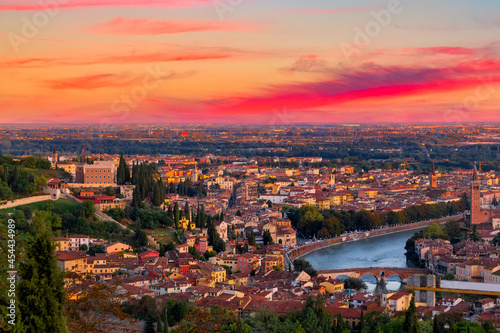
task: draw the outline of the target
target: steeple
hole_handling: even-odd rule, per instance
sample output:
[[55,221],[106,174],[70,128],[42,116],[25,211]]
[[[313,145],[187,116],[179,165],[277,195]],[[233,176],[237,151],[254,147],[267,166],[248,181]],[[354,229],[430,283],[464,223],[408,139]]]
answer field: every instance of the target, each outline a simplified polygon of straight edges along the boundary
[[470,221],[470,225],[472,225],[484,223],[484,218],[481,213],[481,183],[479,180],[478,171],[474,163],[473,178],[471,185],[471,200]]
[[429,176],[430,180],[430,186],[432,189],[436,189],[438,186],[438,177],[436,173],[435,166],[434,162],[433,162],[431,175]]
[[54,148],[52,155],[52,166],[55,168],[53,169],[57,169],[58,155],[58,154],[55,147]]

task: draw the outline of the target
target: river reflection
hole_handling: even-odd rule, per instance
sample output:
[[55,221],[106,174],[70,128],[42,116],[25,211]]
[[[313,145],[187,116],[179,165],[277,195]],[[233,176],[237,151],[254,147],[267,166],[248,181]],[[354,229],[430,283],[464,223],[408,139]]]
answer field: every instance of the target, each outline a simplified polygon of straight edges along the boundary
[[[403,268],[407,266],[404,248],[407,240],[418,230],[413,230],[357,241],[334,246],[311,253],[303,257],[305,260],[309,261],[315,269],[320,270],[352,268],[367,267],[398,267]],[[382,292],[404,290],[404,286],[398,277],[393,276],[388,278],[385,286],[377,285],[375,277],[367,275],[362,277],[368,287],[368,291],[375,294],[379,294]]]

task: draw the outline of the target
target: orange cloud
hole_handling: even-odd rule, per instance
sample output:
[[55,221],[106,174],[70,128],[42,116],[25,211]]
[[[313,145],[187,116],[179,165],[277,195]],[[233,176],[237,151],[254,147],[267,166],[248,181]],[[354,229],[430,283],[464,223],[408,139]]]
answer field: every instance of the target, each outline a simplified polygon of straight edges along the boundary
[[75,77],[63,79],[55,80],[48,80],[44,82],[50,89],[59,90],[72,89],[91,90],[106,87],[119,87],[129,85],[129,80],[127,80],[122,76],[117,75],[113,74],[97,74],[99,75],[94,75]]
[[[76,89],[83,90],[92,90],[101,88],[129,86],[142,83],[143,78],[134,78],[130,76],[111,74],[95,74],[97,75],[92,75],[73,77],[54,80],[46,80],[43,82],[48,88],[56,90]],[[158,74],[154,79],[157,80],[169,80],[186,78],[195,74],[195,72],[187,72],[183,73],[171,72],[167,72],[162,74]]]
[[217,31],[250,31],[254,29],[249,26],[245,26],[240,23],[226,21],[206,22],[181,21],[177,20],[160,20],[138,19],[129,19],[120,17],[105,23],[91,27],[88,31],[95,33],[118,35],[150,35],[173,34],[192,32]]
[[219,51],[196,51],[190,52],[173,51],[169,52],[141,53],[125,55],[115,55],[91,58],[81,57],[80,59],[68,58],[29,58],[9,60],[0,63],[0,67],[8,67],[35,68],[51,66],[79,66],[84,65],[107,64],[141,63],[158,62],[171,62],[188,61],[209,60],[224,59],[236,57],[236,53],[232,53]]

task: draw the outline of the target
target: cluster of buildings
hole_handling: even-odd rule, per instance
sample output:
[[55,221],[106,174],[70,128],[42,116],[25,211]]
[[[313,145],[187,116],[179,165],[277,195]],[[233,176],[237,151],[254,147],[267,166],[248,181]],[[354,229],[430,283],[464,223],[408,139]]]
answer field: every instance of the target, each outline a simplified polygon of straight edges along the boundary
[[418,257],[433,273],[439,276],[453,275],[457,279],[463,281],[493,283],[500,283],[500,247],[488,245],[500,232],[500,210],[491,205],[491,200],[484,204],[486,199],[481,194],[481,182],[478,171],[475,166],[472,175],[472,180],[470,184],[470,210],[465,215],[461,225],[472,228],[483,241],[479,242],[463,241],[452,246],[449,241],[440,239],[420,239],[415,241],[415,250]]
[[[224,158],[224,165],[220,157],[208,156],[198,160],[185,156],[152,157],[148,156],[125,156],[127,162],[144,161],[159,163],[158,173],[166,187],[186,182],[205,188],[206,196],[188,196],[171,193],[166,195],[164,208],[176,204],[181,208],[188,206],[192,211],[202,206],[206,214],[223,216],[223,220],[216,223],[216,229],[226,246],[226,250],[205,260],[198,260],[188,250],[193,247],[201,254],[211,250],[206,229],[196,227],[192,216],[185,216],[178,222],[184,233],[174,251],[167,251],[162,257],[155,249],[135,254],[129,245],[121,243],[102,244],[106,252],[90,256],[80,251],[82,245],[96,244],[85,235],[76,235],[58,239],[57,259],[61,269],[92,274],[99,283],[119,282],[120,287],[139,298],[146,295],[184,300],[203,307],[219,305],[250,314],[264,308],[281,313],[301,309],[309,296],[328,294],[326,309],[334,314],[340,313],[353,327],[359,323],[363,312],[370,311],[398,313],[407,309],[412,297],[412,293],[400,292],[388,293],[377,296],[345,290],[342,281],[310,276],[304,272],[296,273],[287,271],[288,262],[285,251],[297,246],[297,234],[288,218],[283,218],[282,208],[286,206],[298,207],[310,205],[322,210],[333,208],[355,210],[364,209],[384,212],[401,210],[412,205],[459,201],[465,192],[471,199],[471,208],[464,216],[464,225],[476,228],[480,237],[490,242],[498,233],[500,225],[500,211],[496,210],[499,177],[495,173],[478,170],[457,170],[450,173],[440,173],[433,168],[431,174],[417,174],[404,170],[381,170],[359,171],[348,165],[339,168],[305,166],[301,164],[319,162],[321,158]],[[447,240],[416,240],[415,249],[420,259],[435,275],[442,276],[452,274],[460,281],[500,283],[500,249],[483,242],[464,241],[452,246]],[[76,186],[89,189],[80,192],[78,198],[82,200],[91,200],[105,208],[122,207],[130,202],[133,190],[133,185],[117,187],[116,182],[118,156],[101,156],[92,164],[72,162],[60,162],[55,150],[52,159],[55,167],[62,167],[72,175],[74,184],[65,184],[56,179],[51,180],[53,187]],[[496,302],[486,298],[472,304],[458,299],[445,298],[435,307],[419,306],[420,315],[459,311],[466,319],[475,316],[478,321],[496,315]],[[109,186],[119,188],[122,198],[102,194],[92,188]],[[298,162],[298,167],[269,167],[268,162]],[[264,244],[264,236],[267,232],[271,236],[273,245]],[[251,233],[255,236],[255,246],[248,241]]]
[[488,243],[482,242],[464,241],[451,245],[449,241],[440,239],[431,240],[427,239],[420,239],[415,242],[415,249],[419,258],[425,265],[430,270],[436,275],[443,277],[447,275],[461,281],[492,283],[500,284],[500,247],[488,245]]
[[166,251],[162,257],[157,251],[149,250],[136,254],[129,245],[122,243],[101,243],[106,253],[97,253],[92,256],[80,251],[82,243],[90,246],[101,242],[84,235],[72,235],[65,238],[55,238],[57,249],[56,254],[59,267],[63,270],[90,274],[99,283],[116,284],[120,290],[134,298],[149,296],[156,298],[167,298],[186,301],[201,307],[223,306],[239,312],[243,315],[251,315],[264,308],[283,314],[295,310],[301,310],[309,296],[315,297],[320,294],[326,296],[326,309],[333,314],[340,314],[353,328],[361,321],[362,312],[371,311],[382,312],[386,311],[395,315],[408,308],[412,293],[396,292],[376,296],[344,289],[344,282],[323,277],[312,277],[304,272],[290,272],[284,270],[284,247],[279,245],[270,245],[258,249],[251,247],[251,252],[239,254],[233,253],[221,253],[204,261],[195,259],[192,254],[185,251],[185,246],[178,245],[176,251]]

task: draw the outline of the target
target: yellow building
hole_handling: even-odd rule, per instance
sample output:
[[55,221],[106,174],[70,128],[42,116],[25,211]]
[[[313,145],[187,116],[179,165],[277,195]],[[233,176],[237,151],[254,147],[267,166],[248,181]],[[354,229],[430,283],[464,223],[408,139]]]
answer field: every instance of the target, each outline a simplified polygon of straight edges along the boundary
[[104,246],[106,247],[105,248],[107,253],[114,253],[127,250],[131,251],[133,250],[131,246],[127,244],[119,242],[115,242]]
[[330,205],[333,206],[339,205],[343,204],[343,196],[341,195],[334,195],[330,197]]
[[325,287],[326,292],[327,292],[330,294],[332,294],[343,291],[344,289],[344,282],[340,280],[326,280],[328,281],[321,282],[320,285]]
[[320,199],[316,199],[316,207],[320,210],[326,210],[330,209],[330,199],[326,198],[322,198]]
[[204,265],[206,266],[202,267],[202,272],[206,274],[211,276],[216,283],[219,282],[224,282],[226,278],[226,271],[223,267],[210,265]]
[[68,252],[56,251],[56,256],[59,268],[64,271],[70,271],[78,273],[87,273],[92,272],[92,265],[87,264],[87,258],[85,254]]
[[382,294],[380,301],[382,307],[390,308],[389,309],[394,312],[404,311],[408,309],[412,298],[412,294],[407,292],[394,292],[392,293]]
[[179,220],[179,228],[181,228],[185,230],[193,230],[197,227],[196,226],[195,222],[191,222],[187,219],[185,218],[183,218]]
[[97,264],[92,267],[92,272],[95,274],[102,275],[100,274],[109,275],[115,272],[116,271],[120,270],[120,267],[115,265],[105,264]]
[[237,257],[232,255],[224,255],[220,254],[209,258],[209,262],[215,265],[216,265],[223,266],[221,265],[229,266],[233,272],[237,271],[238,269]]
[[54,244],[56,247],[56,251],[69,251],[69,244],[70,242],[68,238],[62,237],[56,237],[54,240]]
[[373,199],[377,197],[378,193],[379,192],[375,189],[361,189],[359,190],[358,191],[358,198],[369,199]]

